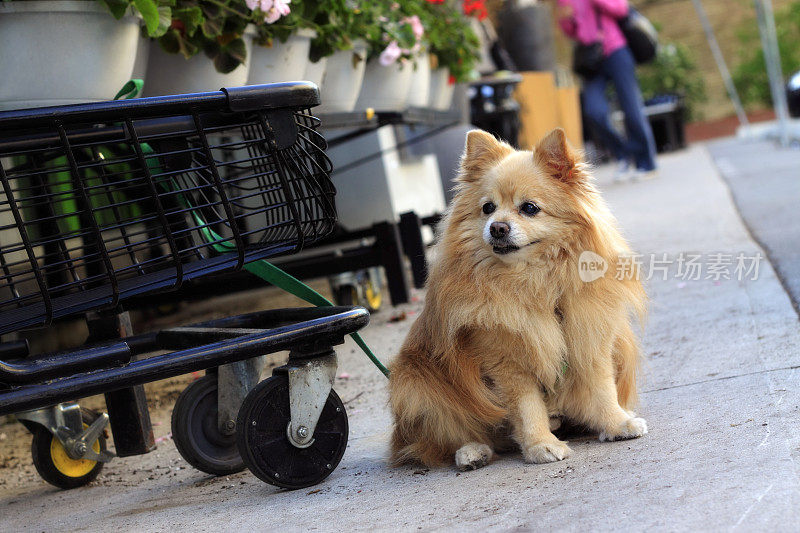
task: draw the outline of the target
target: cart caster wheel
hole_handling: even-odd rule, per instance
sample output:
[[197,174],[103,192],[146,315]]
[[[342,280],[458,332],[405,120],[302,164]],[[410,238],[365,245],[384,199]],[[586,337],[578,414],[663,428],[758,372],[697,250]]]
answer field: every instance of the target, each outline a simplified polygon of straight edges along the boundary
[[371,312],[377,312],[380,308],[382,304],[382,293],[380,287],[375,287],[368,277],[366,280],[359,282],[358,289],[355,285],[349,284],[344,284],[337,287],[334,292],[334,300],[338,306],[344,306],[361,305]]
[[215,375],[206,375],[187,386],[176,401],[172,414],[171,423],[173,440],[180,454],[190,465],[203,472],[218,476],[227,475],[241,471],[246,467],[237,449],[235,431],[228,435],[221,433],[218,426],[217,379]]
[[325,479],[338,465],[346,449],[349,428],[344,406],[337,394],[331,390],[313,435],[314,439],[308,448],[298,448],[291,444],[287,436],[287,429],[290,419],[288,376],[278,374],[258,384],[246,397],[240,410],[237,423],[237,441],[240,453],[247,466],[257,477],[266,482],[287,489],[298,489],[314,485]]
[[382,304],[382,294],[380,286],[375,286],[370,278],[368,277],[362,284],[362,288],[363,300],[362,304],[369,312],[377,312],[380,308]]
[[349,306],[356,305],[358,301],[358,295],[356,287],[350,284],[344,284],[337,287],[334,292],[334,301],[339,306]]
[[[103,462],[85,459],[71,459],[61,442],[47,429],[43,426],[36,424],[33,430],[33,437],[31,449],[33,463],[40,476],[49,483],[61,489],[70,489],[83,486],[94,480],[103,468]],[[97,413],[81,407],[81,415],[84,429],[88,428],[98,417]],[[92,449],[96,453],[106,450],[106,438],[102,436],[92,444]]]

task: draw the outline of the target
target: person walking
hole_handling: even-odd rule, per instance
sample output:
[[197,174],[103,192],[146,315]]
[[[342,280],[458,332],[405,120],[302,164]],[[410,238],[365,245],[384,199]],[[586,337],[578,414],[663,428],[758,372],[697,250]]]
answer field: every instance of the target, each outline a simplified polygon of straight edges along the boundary
[[[584,79],[582,95],[583,110],[589,123],[600,133],[609,146],[618,162],[614,180],[618,182],[628,178],[642,180],[656,178],[655,145],[650,125],[643,111],[643,102],[635,71],[635,61],[617,21],[628,14],[629,7],[627,0],[556,0],[556,13],[560,27],[567,36],[581,44],[588,45],[598,42],[602,43],[602,59],[596,73]],[[627,138],[621,137],[611,125],[606,89],[609,82],[613,84],[620,107],[624,113]]]

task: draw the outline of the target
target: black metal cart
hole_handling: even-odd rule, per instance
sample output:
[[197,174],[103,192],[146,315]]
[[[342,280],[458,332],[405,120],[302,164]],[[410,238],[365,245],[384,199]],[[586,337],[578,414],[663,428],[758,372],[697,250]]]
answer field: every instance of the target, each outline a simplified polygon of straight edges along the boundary
[[[142,384],[206,368],[207,374],[184,390],[173,412],[173,434],[178,450],[190,464],[212,474],[232,473],[247,467],[261,479],[281,487],[298,488],[321,482],[338,464],[346,446],[348,429],[345,408],[331,387],[337,364],[333,346],[369,322],[368,312],[359,306],[271,310],[133,336],[124,305],[132,297],[180,289],[183,284],[211,274],[241,270],[248,263],[296,251],[329,235],[335,224],[334,194],[324,140],[309,109],[320,102],[316,87],[305,82],[231,88],[215,92],[2,112],[0,122],[0,335],[49,324],[66,317],[85,316],[91,335],[84,346],[59,353],[30,354],[25,341],[0,342],[0,415],[13,413],[33,434],[32,458],[43,479],[66,489],[88,483],[113,455],[106,448],[105,428],[110,421],[117,456],[146,453],[155,447]],[[258,383],[261,355],[289,349],[289,362]],[[81,408],[75,400],[102,392],[109,414],[97,414]]]

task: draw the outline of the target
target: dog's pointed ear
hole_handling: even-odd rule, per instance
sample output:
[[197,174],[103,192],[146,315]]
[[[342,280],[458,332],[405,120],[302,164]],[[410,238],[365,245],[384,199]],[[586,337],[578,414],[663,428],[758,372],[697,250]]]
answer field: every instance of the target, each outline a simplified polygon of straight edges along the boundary
[[465,150],[461,160],[461,166],[460,181],[467,183],[476,181],[494,164],[513,151],[510,146],[497,140],[493,135],[481,130],[473,130],[467,133]]
[[543,138],[535,147],[534,158],[536,163],[549,174],[565,183],[576,183],[584,180],[585,176],[581,170],[582,162],[581,156],[571,148],[567,140],[563,129],[556,128]]

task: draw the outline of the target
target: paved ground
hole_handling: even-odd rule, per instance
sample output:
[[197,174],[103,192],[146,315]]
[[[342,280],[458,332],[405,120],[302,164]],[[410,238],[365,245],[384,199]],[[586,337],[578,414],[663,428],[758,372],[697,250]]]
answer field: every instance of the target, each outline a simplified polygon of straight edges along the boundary
[[744,142],[737,139],[727,139],[709,144],[709,150],[721,174],[728,184],[738,208],[748,228],[759,243],[763,246],[797,309],[800,301],[800,208],[800,147],[781,148],[773,142],[767,141]]
[[[679,280],[674,263],[664,279],[660,273],[648,282],[652,306],[643,342],[647,360],[640,413],[649,421],[650,433],[640,440],[604,444],[587,436],[572,441],[573,457],[551,465],[524,465],[519,454],[506,455],[480,471],[459,474],[452,470],[389,469],[384,462],[389,428],[384,379],[350,343],[340,350],[342,371],[351,377],[337,380],[337,388],[350,413],[351,441],[342,463],[330,478],[312,490],[284,492],[262,484],[247,473],[216,480],[186,468],[168,440],[153,455],[111,462],[99,484],[72,492],[57,492],[30,477],[0,487],[0,530],[133,529],[146,531],[272,529],[293,531],[538,529],[575,530],[797,530],[800,499],[797,462],[800,457],[800,338],[797,316],[769,263],[761,262],[757,281],[705,279],[710,263],[727,266],[735,279],[732,265],[704,256],[701,280]],[[704,146],[662,158],[660,180],[611,186],[601,171],[601,183],[622,227],[640,252],[674,260],[689,252],[755,255],[760,250],[749,236]],[[398,310],[379,312],[363,335],[376,351],[388,359],[397,348],[422,302],[404,305],[407,321],[389,320]],[[141,475],[146,469],[163,475]]]

